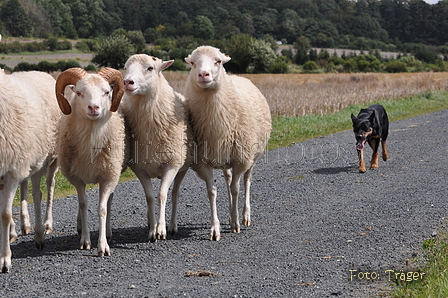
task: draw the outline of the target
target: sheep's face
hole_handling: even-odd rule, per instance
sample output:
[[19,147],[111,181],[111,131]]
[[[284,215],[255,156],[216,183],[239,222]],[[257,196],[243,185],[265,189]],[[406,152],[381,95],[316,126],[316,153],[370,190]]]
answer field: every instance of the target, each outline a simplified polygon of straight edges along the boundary
[[175,60],[166,61],[162,61],[161,59],[143,54],[138,54],[130,57],[125,65],[126,74],[125,72],[124,81],[125,91],[127,95],[146,94],[150,92],[154,87],[157,83],[157,79],[161,72],[172,64]]
[[201,88],[216,88],[219,81],[219,76],[223,71],[223,64],[229,61],[231,58],[221,53],[219,49],[209,46],[202,46],[191,52],[193,53],[184,60],[191,65],[191,69],[190,76],[194,79],[195,77],[197,85]]
[[109,114],[109,110],[111,106],[112,96],[112,88],[104,78],[94,74],[90,74],[81,79],[76,85],[71,88],[74,93],[74,97],[72,106],[76,106],[77,113],[85,118],[92,120],[96,120],[104,117]]

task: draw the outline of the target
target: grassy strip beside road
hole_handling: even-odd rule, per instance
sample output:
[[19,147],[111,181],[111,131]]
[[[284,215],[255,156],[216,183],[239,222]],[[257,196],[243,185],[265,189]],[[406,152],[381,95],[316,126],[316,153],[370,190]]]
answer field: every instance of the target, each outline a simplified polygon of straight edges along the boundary
[[[360,109],[369,105],[350,105],[350,106],[336,113],[325,115],[309,115],[298,117],[287,117],[281,116],[273,118],[273,129],[268,147],[269,150],[286,146],[292,143],[302,142],[309,139],[351,129],[352,125],[350,113],[357,115]],[[427,92],[403,99],[374,102],[384,106],[391,122],[420,115],[429,113],[448,108],[448,92],[444,91],[434,91],[432,92]]]
[[435,238],[429,239],[424,242],[423,248],[427,262],[422,272],[425,277],[411,282],[401,282],[397,281],[397,287],[392,294],[393,297],[426,298],[431,298],[448,297],[448,232],[445,231]]

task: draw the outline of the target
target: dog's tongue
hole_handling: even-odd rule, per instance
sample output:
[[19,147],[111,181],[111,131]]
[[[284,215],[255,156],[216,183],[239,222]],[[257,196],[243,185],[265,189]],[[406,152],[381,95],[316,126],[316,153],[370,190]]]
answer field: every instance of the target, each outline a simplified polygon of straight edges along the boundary
[[363,140],[359,142],[357,142],[356,147],[357,150],[360,150],[364,149],[365,145],[365,142],[367,141]]

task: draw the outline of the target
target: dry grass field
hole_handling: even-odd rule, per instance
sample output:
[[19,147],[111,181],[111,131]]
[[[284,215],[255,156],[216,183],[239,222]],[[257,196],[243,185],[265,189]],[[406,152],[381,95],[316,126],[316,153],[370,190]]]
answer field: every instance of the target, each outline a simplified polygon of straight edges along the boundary
[[[405,73],[393,74],[377,73],[355,74],[263,74],[243,75],[251,80],[261,91],[266,97],[270,106],[273,116],[287,116],[322,115],[336,112],[352,104],[361,104],[390,99],[398,99],[408,97],[423,92],[437,90],[448,90],[448,73],[439,72],[435,73]],[[164,74],[176,91],[182,92],[187,74],[169,71]]]

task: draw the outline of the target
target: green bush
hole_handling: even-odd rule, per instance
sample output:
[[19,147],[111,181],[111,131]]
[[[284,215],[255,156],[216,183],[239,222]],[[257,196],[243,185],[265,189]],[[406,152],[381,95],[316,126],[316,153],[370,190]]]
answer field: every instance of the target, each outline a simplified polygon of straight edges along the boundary
[[390,73],[394,73],[405,72],[407,71],[406,64],[403,63],[398,61],[393,61],[389,63],[388,64],[384,70]]
[[347,60],[346,60],[343,65],[343,67],[344,71],[348,72],[352,72],[357,71],[357,65],[356,61],[352,58]]
[[94,52],[95,53],[93,58],[91,61],[96,64],[103,67],[110,67],[118,69],[123,68],[126,61],[132,54],[132,46],[128,38],[122,35],[114,35],[107,38],[103,39]]
[[186,70],[186,66],[185,65],[181,59],[175,59],[173,64],[169,67],[169,70],[176,71],[184,71]]
[[70,50],[72,49],[72,45],[70,41],[66,40],[65,40],[58,42],[57,46],[57,50],[62,50],[60,51],[66,50]]
[[276,61],[270,66],[269,71],[271,73],[288,73],[289,69],[288,65],[286,62],[282,61]]
[[77,61],[71,60],[67,60],[69,61],[59,61],[55,63],[53,63],[46,61],[41,61],[37,64],[31,64],[26,62],[22,62],[17,65],[13,70],[14,72],[21,71],[31,71],[33,70],[38,71],[49,72],[48,73],[56,71],[63,71],[69,68],[76,67],[81,67],[79,63]]
[[90,48],[89,47],[85,41],[78,41],[75,46],[76,49],[80,51],[85,52],[85,53],[90,52]]
[[84,70],[89,71],[93,71],[91,72],[97,71],[97,69],[94,65],[91,64],[87,65],[85,68],[84,66]]
[[303,70],[307,72],[312,72],[317,70],[318,68],[317,64],[313,61],[307,61],[303,66]]
[[37,65],[38,70],[50,73],[51,72],[56,71],[58,70],[56,65],[57,64],[46,61],[40,61]]

